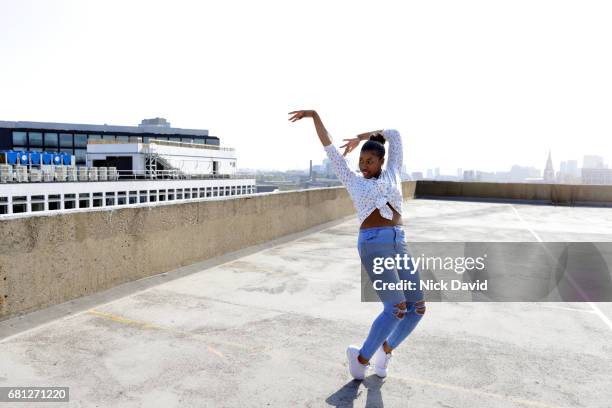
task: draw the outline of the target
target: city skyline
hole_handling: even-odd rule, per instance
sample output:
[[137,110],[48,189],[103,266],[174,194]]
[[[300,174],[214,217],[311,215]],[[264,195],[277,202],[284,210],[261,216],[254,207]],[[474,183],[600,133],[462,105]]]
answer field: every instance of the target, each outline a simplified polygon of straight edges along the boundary
[[[434,171],[436,168],[439,169],[440,175],[448,176],[457,175],[457,170],[468,170],[492,172],[506,172],[511,170],[515,166],[526,168],[532,167],[542,172],[545,167],[545,159],[544,164],[540,166],[534,165],[528,165],[520,163],[514,163],[508,168],[502,168],[490,170],[485,170],[478,168],[463,167],[449,168],[445,168],[438,166],[430,166],[422,169],[412,168],[404,164],[407,175],[416,172],[421,172],[425,175],[428,170]],[[610,163],[604,155],[594,154],[586,154],[580,158],[569,158],[557,160],[554,159],[554,153],[552,159],[554,172],[563,172],[563,165],[568,162],[577,161],[577,168],[580,169],[584,167],[585,157],[588,156],[601,158],[603,162],[603,167],[586,167],[589,168],[610,168]],[[238,167],[246,170],[275,171],[301,171],[308,170],[308,162],[303,165],[301,163],[295,167],[286,169],[282,169],[270,167],[252,168],[243,166]],[[356,170],[358,166],[356,162],[356,156],[354,153],[348,160],[351,167]],[[324,157],[322,161],[317,161],[313,160],[313,165],[323,165],[326,159]]]

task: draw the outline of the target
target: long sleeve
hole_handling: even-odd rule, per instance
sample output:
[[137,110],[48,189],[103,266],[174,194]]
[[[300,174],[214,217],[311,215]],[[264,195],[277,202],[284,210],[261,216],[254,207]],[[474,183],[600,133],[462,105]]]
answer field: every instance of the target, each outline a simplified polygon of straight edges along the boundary
[[338,150],[333,144],[328,144],[330,145],[324,146],[324,150],[325,150],[333,168],[338,178],[347,188],[355,182],[357,177],[358,177],[355,173],[351,171],[345,159]]
[[401,170],[403,162],[403,149],[401,137],[400,133],[395,129],[383,129],[383,135],[386,140],[389,144],[387,165],[387,169],[393,169],[397,174],[401,174]]

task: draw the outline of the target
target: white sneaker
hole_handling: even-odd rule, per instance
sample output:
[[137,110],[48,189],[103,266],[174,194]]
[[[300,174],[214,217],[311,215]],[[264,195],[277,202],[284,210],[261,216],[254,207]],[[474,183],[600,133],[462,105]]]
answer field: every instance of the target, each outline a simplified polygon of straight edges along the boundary
[[370,365],[363,365],[358,359],[360,352],[360,350],[357,346],[351,345],[347,347],[346,353],[348,361],[348,365],[350,373],[354,379],[359,380],[363,380]]
[[384,379],[387,375],[388,367],[392,354],[390,353],[385,353],[382,344],[376,351],[373,357],[374,370],[376,375]]

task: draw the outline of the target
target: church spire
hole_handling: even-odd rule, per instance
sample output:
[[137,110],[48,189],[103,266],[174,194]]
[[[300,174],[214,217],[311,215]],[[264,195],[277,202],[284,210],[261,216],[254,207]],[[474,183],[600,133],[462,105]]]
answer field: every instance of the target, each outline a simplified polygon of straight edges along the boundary
[[554,182],[555,178],[555,174],[552,162],[551,153],[550,149],[549,151],[548,158],[546,164],[546,166],[544,172],[544,181],[550,182]]

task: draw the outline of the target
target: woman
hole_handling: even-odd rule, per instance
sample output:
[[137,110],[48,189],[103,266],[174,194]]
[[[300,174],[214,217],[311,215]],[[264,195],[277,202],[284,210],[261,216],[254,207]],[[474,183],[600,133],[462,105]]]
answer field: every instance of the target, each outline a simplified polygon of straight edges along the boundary
[[[372,358],[376,375],[386,377],[392,352],[414,329],[425,313],[425,303],[419,285],[419,273],[415,269],[408,251],[401,220],[402,196],[400,175],[403,157],[401,136],[397,130],[387,129],[363,133],[352,139],[344,139],[346,143],[339,147],[346,148],[342,156],[334,145],[318,114],[313,110],[289,111],[291,123],[306,117],[313,119],[317,134],[339,179],[347,189],[355,205],[360,223],[358,250],[362,264],[373,284],[376,279],[388,283],[413,282],[412,290],[376,290],[384,309],[373,322],[368,335],[361,348],[351,345],[346,349],[350,374],[357,380],[364,379]],[[358,147],[361,141],[366,141],[361,150],[359,164],[363,178],[351,171],[343,157]],[[376,270],[376,259],[387,258],[396,259],[397,255],[409,262],[410,266],[402,268],[396,265],[383,271]],[[386,169],[382,169],[385,158],[384,141],[390,142]]]

